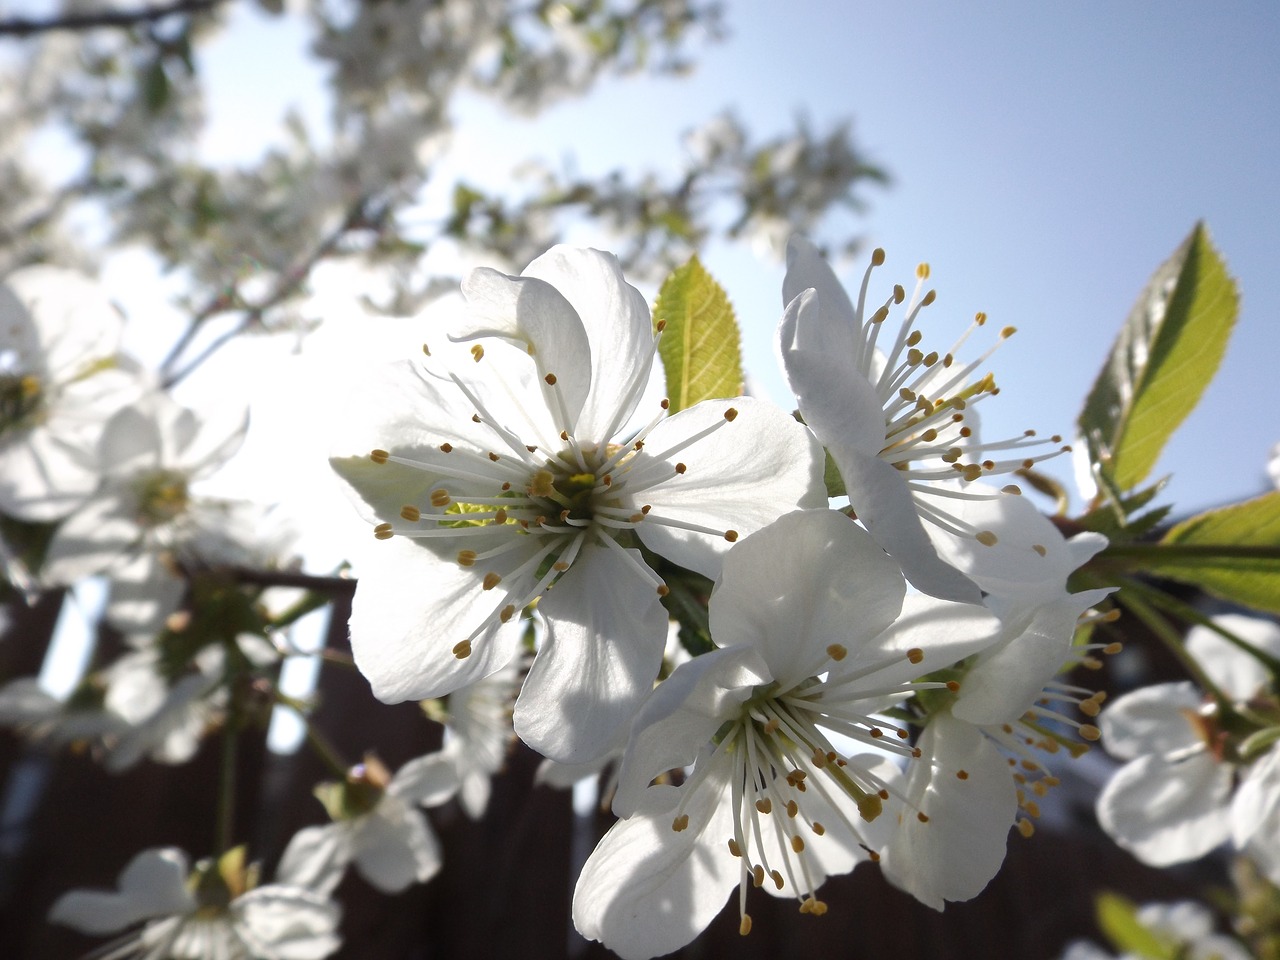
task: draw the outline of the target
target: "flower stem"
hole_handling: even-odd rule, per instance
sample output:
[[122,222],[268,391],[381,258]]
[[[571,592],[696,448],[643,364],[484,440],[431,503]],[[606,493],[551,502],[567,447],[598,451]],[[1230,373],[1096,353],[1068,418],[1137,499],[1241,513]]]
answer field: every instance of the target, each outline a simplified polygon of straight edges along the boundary
[[219,790],[216,826],[216,850],[220,856],[233,846],[237,748],[239,732],[232,712],[224,723],[222,734]]

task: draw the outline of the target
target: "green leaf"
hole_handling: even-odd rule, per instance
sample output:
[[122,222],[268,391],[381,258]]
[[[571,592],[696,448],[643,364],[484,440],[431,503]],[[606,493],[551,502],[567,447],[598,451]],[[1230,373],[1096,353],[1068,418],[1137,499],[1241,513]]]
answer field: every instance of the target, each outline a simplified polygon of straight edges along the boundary
[[1077,424],[1095,467],[1121,491],[1131,490],[1149,474],[1169,436],[1193,409],[1218,368],[1238,312],[1239,294],[1203,224],[1199,222],[1173,256],[1156,271],[1127,319],[1085,403]]
[[1127,495],[1117,494],[1112,503],[1096,507],[1079,518],[1079,522],[1085,529],[1103,534],[1114,543],[1138,540],[1157,527],[1171,510],[1170,506],[1157,507],[1140,516],[1133,516],[1149,504],[1167,485],[1166,477],[1141,490]]
[[1177,947],[1160,938],[1138,921],[1136,905],[1124,897],[1110,893],[1100,893],[1096,902],[1096,914],[1098,926],[1117,951],[1155,960],[1177,960]]
[[[1147,568],[1163,576],[1196,585],[1216,596],[1272,613],[1280,613],[1280,490],[1251,500],[1198,515],[1174,527],[1161,541],[1162,545],[1200,549],[1196,551],[1171,551],[1167,556],[1157,549]],[[1214,556],[1213,547],[1257,549],[1260,555],[1274,550],[1275,556]]]
[[671,413],[690,407],[703,399],[741,396],[743,385],[739,332],[733,310],[724,291],[695,257],[671,273],[663,283],[654,308],[654,325],[665,324],[659,351],[665,368],[667,390]]
[[157,58],[143,74],[142,83],[143,102],[148,112],[152,114],[157,114],[164,108],[169,99],[171,90],[169,80],[162,61]]

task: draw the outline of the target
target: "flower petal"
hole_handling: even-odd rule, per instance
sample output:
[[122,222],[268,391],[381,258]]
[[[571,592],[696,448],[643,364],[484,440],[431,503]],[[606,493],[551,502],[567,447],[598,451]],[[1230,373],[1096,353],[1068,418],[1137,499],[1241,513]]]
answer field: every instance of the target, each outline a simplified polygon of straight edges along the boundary
[[[521,739],[548,758],[567,763],[586,762],[607,749],[617,731],[630,721],[657,678],[666,638],[667,615],[652,584],[627,565],[620,556],[602,545],[584,547],[576,562],[541,600],[538,607],[546,622],[546,634],[515,705],[514,726]],[[629,550],[635,564],[643,564],[639,551]]]
[[276,871],[277,882],[305,888],[327,896],[339,885],[354,854],[354,833],[350,822],[339,822],[303,828],[295,833],[287,845]]
[[407,762],[396,772],[388,788],[389,792],[409,803],[427,807],[443,804],[456,793],[459,787],[457,766],[453,758],[442,752],[435,752]]
[[273,884],[256,888],[233,901],[231,908],[234,915],[236,932],[254,956],[260,956],[269,960],[319,960],[335,952],[342,943],[336,931],[340,918],[340,909],[328,899],[299,888]]
[[1175,762],[1154,754],[1142,755],[1117,771],[1098,797],[1096,809],[1099,823],[1115,842],[1149,865],[1161,867],[1198,858],[1228,839],[1231,831],[1230,798],[1232,786],[1232,767],[1218,762],[1204,750]]
[[1108,752],[1117,757],[1128,759],[1148,754],[1164,754],[1194,748],[1201,742],[1196,729],[1188,720],[1188,714],[1197,713],[1203,700],[1197,687],[1190,682],[1160,684],[1137,689],[1118,698],[1104,709],[1098,721],[1102,734],[1102,741]]
[[355,863],[361,874],[374,886],[385,893],[397,893],[415,882],[425,882],[438,872],[443,862],[439,843],[422,812],[416,809],[409,809],[396,797],[388,794],[374,811],[361,820],[355,846]]
[[56,531],[50,543],[41,572],[43,578],[49,583],[70,584],[83,577],[103,572],[122,560],[140,543],[143,533],[137,522],[134,497],[123,493],[106,492],[93,498],[69,515]]
[[[625,502],[637,510],[649,504],[652,512],[636,529],[646,546],[674,562],[714,578],[731,543],[722,537],[664,525],[663,520],[692,523],[745,537],[792,509],[825,506],[826,499],[822,481],[823,453],[810,432],[792,418],[767,402],[745,397],[728,400],[706,400],[659,423],[646,437],[645,445],[625,479]],[[710,434],[669,454],[678,445],[708,428],[714,428]],[[731,422],[726,422],[729,409],[738,411]]]
[[89,934],[103,934],[115,931],[149,918],[190,912],[195,906],[185,887],[189,864],[184,853],[176,848],[158,848],[145,850],[136,855],[120,874],[117,893],[75,890],[63,895],[54,905],[49,914],[50,922],[63,924]]

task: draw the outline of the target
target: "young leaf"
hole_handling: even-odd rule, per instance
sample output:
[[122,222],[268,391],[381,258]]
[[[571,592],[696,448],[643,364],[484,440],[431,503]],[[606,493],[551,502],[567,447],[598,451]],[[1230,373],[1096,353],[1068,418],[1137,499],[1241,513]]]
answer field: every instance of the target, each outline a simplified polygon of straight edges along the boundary
[[659,351],[664,365],[671,413],[690,407],[703,399],[741,396],[743,385],[739,333],[733,310],[724,291],[694,256],[664,281],[654,308],[654,323],[666,322]]
[[1114,948],[1123,953],[1153,960],[1177,960],[1177,948],[1160,938],[1139,921],[1135,905],[1124,897],[1110,893],[1103,893],[1098,896],[1096,904],[1096,914],[1098,925]]
[[1181,246],[1154,274],[1125,323],[1078,419],[1078,429],[1088,448],[1092,464],[1121,491],[1131,490],[1149,474],[1169,436],[1193,409],[1218,368],[1238,311],[1238,290],[1200,222]]
[[[1206,555],[1180,556],[1161,556],[1162,551],[1153,551],[1156,555],[1148,565],[1148,569],[1163,576],[1193,584],[1219,597],[1273,613],[1280,613],[1280,492],[1274,492],[1245,502],[1200,514],[1174,527],[1161,541],[1164,545],[1204,548]],[[1271,549],[1274,556],[1213,556],[1211,547],[1222,546]]]

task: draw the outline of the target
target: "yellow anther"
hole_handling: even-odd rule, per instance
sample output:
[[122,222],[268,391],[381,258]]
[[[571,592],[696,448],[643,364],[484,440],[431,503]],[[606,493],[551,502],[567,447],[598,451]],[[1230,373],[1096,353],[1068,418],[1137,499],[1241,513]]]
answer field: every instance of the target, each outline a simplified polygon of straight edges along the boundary
[[1008,484],[1001,488],[1003,493],[1010,495],[1017,496],[1021,495],[1022,492],[1019,486],[1015,484]]
[[682,814],[673,819],[672,825],[672,830],[676,832],[681,832],[688,827],[689,817],[687,814]]
[[429,496],[431,504],[436,507],[443,507],[448,506],[451,502],[451,496],[448,491],[442,488],[431,491]]
[[908,337],[904,343],[909,347],[915,347],[922,339],[923,335],[921,331],[915,329]]
[[569,569],[569,564],[564,561],[556,561],[551,567],[556,571],[562,573]]
[[1028,801],[1022,806],[1030,817],[1039,819],[1040,815],[1040,809],[1038,805],[1035,801]]
[[683,474],[687,471],[687,466],[682,462],[678,462],[675,466],[675,472],[678,474]]
[[429,357],[432,355],[427,344],[424,342],[422,345],[422,350],[423,354]]
[[500,461],[500,456],[494,452],[489,452],[488,457],[491,461],[496,462]]
[[666,584],[659,584],[656,589],[656,591],[659,597],[664,597],[669,595],[670,591]]
[[387,523],[376,525],[373,532],[376,539],[383,540],[389,539],[394,535],[392,529],[391,524]]
[[492,571],[485,574],[482,584],[482,589],[486,590],[491,590],[501,582],[502,578],[498,573]]
[[457,561],[460,565],[468,567],[472,566],[476,562],[477,554],[474,550],[464,549],[458,552],[457,557]]
[[883,248],[875,248],[872,253],[871,258],[871,262],[873,266],[881,266],[885,261],[886,254]]
[[933,303],[936,299],[936,290],[929,290],[921,300],[921,306],[927,306]]
[[998,543],[997,535],[991,531],[988,530],[979,532],[974,536],[977,541],[985,546],[992,547]]
[[418,508],[411,505],[405,505],[400,512],[401,518],[411,522],[418,522],[421,518],[421,514]]
[[917,265],[915,272],[917,279],[924,280],[929,278],[931,272],[930,265],[926,262],[922,262]]
[[493,520],[494,524],[506,524],[508,516],[505,508],[499,508],[495,513]]
[[499,616],[500,620],[504,623],[509,622],[515,612],[515,608],[514,605],[509,604],[503,608]]
[[923,362],[925,367],[931,367],[938,362],[938,354],[936,351],[932,351],[925,356]]
[[787,817],[794,818],[798,815],[798,804],[793,800],[788,800],[786,806]]
[[471,654],[472,650],[471,644],[469,640],[465,640],[456,644],[452,649],[453,655],[458,659],[465,659]]
[[758,888],[763,885],[765,874],[763,867],[760,865],[756,865],[752,871],[754,886]]
[[895,284],[893,290],[893,299],[896,305],[904,302],[905,298],[905,289],[899,284]]
[[918,348],[913,347],[908,350],[907,359],[909,365],[914,366],[918,365],[922,362],[924,355]]
[[798,835],[791,836],[791,847],[795,853],[801,853],[805,848],[805,844],[803,838]]
[[1092,742],[1099,740],[1101,734],[1099,728],[1090,724],[1084,724],[1079,729],[1080,734],[1084,739]]
[[752,926],[752,921],[750,915],[746,914],[743,914],[740,921],[739,932],[741,936],[746,936],[751,932]]
[[1016,825],[1019,832],[1024,838],[1030,839],[1034,834],[1035,830],[1034,824],[1027,819],[1020,819]]
[[871,323],[876,324],[882,323],[888,316],[888,307],[882,306],[871,316],[870,321]]
[[449,453],[453,451],[453,447],[450,443],[446,442],[441,444],[439,448],[442,452]]
[[947,690],[952,693],[958,693],[960,689],[960,685],[958,681],[954,680],[950,680],[946,682]]
[[900,389],[899,394],[902,399],[907,402],[915,402],[918,396],[908,388],[904,387]]
[[658,320],[656,324],[656,332],[663,332],[667,326],[667,322],[664,318],[663,320]]
[[968,464],[960,466],[960,471],[963,477],[966,482],[972,482],[978,480],[982,475],[982,467],[978,464]]
[[821,836],[825,834],[825,827],[819,822],[815,821],[812,825],[812,829],[816,835]]
[[846,647],[838,643],[832,643],[825,650],[831,658],[836,661],[841,661],[846,657],[848,652]]
[[914,664],[920,664],[924,658],[924,652],[922,648],[915,647],[908,650],[906,655],[908,660]]
[[763,798],[756,801],[755,806],[760,813],[767,815],[771,813],[772,805],[770,798]]
[[553,373],[549,373],[545,375],[544,379],[547,384],[554,386],[558,380]]
[[484,357],[484,351],[483,346],[479,344],[475,344],[470,348],[470,352],[474,360],[478,362]]
[[[1114,655],[1119,653],[1123,648],[1123,643],[1116,641],[1109,644],[1102,649],[1103,654]],[[1119,618],[1119,610],[1112,610],[1101,619],[1106,623]],[[1116,615],[1113,618],[1112,614]]]
[[742,856],[741,850],[735,838],[729,838],[728,843],[729,850],[732,855],[739,858]]
[[775,869],[771,871],[770,876],[774,883],[776,889],[780,890],[784,888],[784,881],[782,875],[778,870]]
[[1016,328],[1012,326],[1006,326],[1001,330],[999,335],[1001,339],[1007,339],[1016,333]]
[[731,543],[736,542],[739,537],[738,531],[728,530],[723,535],[725,540]]
[[369,456],[372,461],[377,464],[385,464],[388,460],[390,455],[387,451],[380,449],[373,449]]
[[724,419],[729,422],[733,422],[738,416],[738,409],[730,407],[724,413]]
[[936,440],[938,436],[936,429],[930,428],[925,431],[920,435],[920,439],[925,442],[932,442]]

